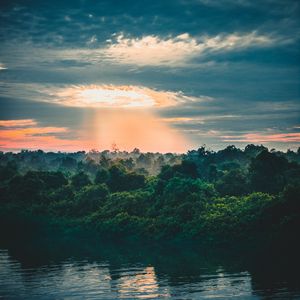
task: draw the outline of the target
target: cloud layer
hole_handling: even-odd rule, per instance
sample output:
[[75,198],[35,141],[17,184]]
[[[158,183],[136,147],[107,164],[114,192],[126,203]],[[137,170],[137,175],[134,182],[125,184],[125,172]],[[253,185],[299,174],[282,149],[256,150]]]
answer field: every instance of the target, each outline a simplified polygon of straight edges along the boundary
[[[73,149],[76,144],[82,148],[97,147],[110,147],[109,143],[121,141],[122,145],[129,147],[134,141],[155,151],[147,141],[165,140],[163,149],[185,150],[175,141],[190,142],[195,147],[205,143],[213,148],[223,148],[226,144],[234,143],[241,146],[249,142],[265,143],[271,147],[285,149],[291,147],[295,150],[299,145],[300,69],[299,64],[300,28],[299,24],[300,2],[292,0],[175,0],[153,1],[119,1],[117,6],[110,0],[81,0],[23,1],[11,0],[0,3],[0,41],[0,128],[2,135],[10,132],[11,145],[30,146],[30,141],[37,147],[39,142],[48,147],[50,138],[61,149]],[[140,116],[144,111],[153,115],[131,120],[127,116],[133,111]],[[123,111],[121,115],[105,117],[116,110]],[[123,128],[129,128],[133,135],[127,135]],[[146,131],[151,139],[144,138]],[[100,112],[94,120],[92,115]],[[19,137],[19,143],[12,139]]]
[[55,103],[67,106],[82,107],[107,108],[138,108],[161,107],[176,105],[183,98],[180,98],[180,93],[164,91],[159,91],[145,87],[137,86],[127,86],[105,85],[90,85],[84,86],[79,86],[67,87],[56,90],[53,101]]
[[216,52],[224,52],[255,47],[266,47],[276,42],[276,39],[265,35],[260,35],[256,32],[252,32],[247,34],[236,33],[228,34],[221,34],[214,36],[191,37],[187,32],[174,37],[163,38],[154,35],[146,36],[139,38],[127,38],[122,34],[117,36],[111,44],[104,50],[105,56],[118,63],[142,66],[171,66],[175,67],[184,66],[194,58]]
[[0,147],[4,150],[8,151],[12,150],[29,149],[38,149],[42,148],[50,150],[55,148],[55,145],[61,144],[60,145],[64,144],[66,149],[72,149],[72,143],[74,147],[74,141],[64,141],[58,138],[56,134],[66,133],[68,128],[60,127],[39,126],[35,120],[29,119],[23,119],[21,120],[0,120]]
[[11,128],[26,127],[33,126],[37,125],[37,122],[35,120],[31,119],[23,119],[19,120],[0,120],[0,128],[2,127],[7,128]]
[[223,136],[224,141],[226,142],[230,142],[234,143],[238,142],[251,143],[259,144],[260,143],[268,143],[272,142],[287,143],[300,143],[300,133],[294,132],[296,133],[278,133],[274,134],[258,133],[250,133],[239,136]]
[[201,96],[197,97],[184,94],[182,91],[170,91],[160,90],[143,86],[125,85],[107,85],[103,84],[81,85],[66,85],[60,86],[54,85],[32,84],[23,84],[18,86],[18,89],[10,89],[7,85],[2,87],[6,90],[6,97],[25,97],[29,96],[31,100],[70,107],[93,108],[109,108],[116,109],[125,108],[132,109],[145,108],[147,109],[152,108],[159,109],[181,105],[187,105],[210,101],[213,99],[207,96]]

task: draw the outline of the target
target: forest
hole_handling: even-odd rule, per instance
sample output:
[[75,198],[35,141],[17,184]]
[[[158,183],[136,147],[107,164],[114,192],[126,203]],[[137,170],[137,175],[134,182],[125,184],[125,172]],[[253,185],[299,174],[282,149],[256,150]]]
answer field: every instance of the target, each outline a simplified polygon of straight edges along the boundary
[[59,224],[65,231],[80,228],[99,236],[114,239],[127,239],[149,241],[196,241],[206,244],[225,244],[233,241],[262,240],[270,240],[279,243],[289,243],[298,237],[300,226],[300,148],[295,152],[290,150],[282,152],[251,144],[242,149],[231,146],[219,151],[208,150],[203,146],[183,154],[142,153],[138,148],[130,152],[114,150],[67,153],[24,150],[18,153],[0,152],[0,218],[7,234],[22,219]]

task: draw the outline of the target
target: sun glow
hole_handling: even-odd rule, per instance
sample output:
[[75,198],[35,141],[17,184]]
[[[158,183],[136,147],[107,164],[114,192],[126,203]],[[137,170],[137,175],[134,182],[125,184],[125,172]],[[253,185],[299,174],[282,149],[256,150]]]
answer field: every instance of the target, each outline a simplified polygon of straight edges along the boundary
[[98,109],[87,115],[83,126],[84,131],[89,136],[85,137],[90,140],[94,139],[97,143],[99,149],[110,149],[112,144],[116,143],[119,149],[130,151],[135,148],[138,148],[143,151],[160,152],[185,152],[191,144],[175,129],[164,122],[157,116],[150,111],[146,110],[128,110],[108,109],[104,110]]
[[111,149],[112,144],[116,144],[120,150],[130,151],[136,147],[143,151],[176,152],[184,152],[191,148],[189,141],[175,128],[158,114],[160,108],[175,106],[186,101],[197,101],[192,97],[188,97],[181,92],[161,91],[142,86],[90,85],[79,85],[75,86],[66,86],[55,89],[45,87],[40,93],[44,92],[45,97],[41,97],[45,101],[68,107],[77,107],[82,113],[82,121],[77,123],[75,127],[58,127],[56,123],[51,126],[44,127],[35,120],[30,119],[22,120],[0,120],[1,134],[0,144],[7,149],[14,149],[23,148],[34,149],[38,147],[43,147],[48,150],[54,149],[66,151],[89,150],[93,148],[99,150]]
[[61,88],[55,94],[57,104],[68,106],[84,108],[89,108],[89,110],[85,110],[85,120],[82,124],[81,135],[87,140],[94,141],[97,149],[110,149],[112,144],[116,143],[120,150],[131,150],[137,147],[143,151],[180,152],[186,151],[190,144],[178,131],[156,114],[156,109],[178,105],[183,101],[194,101],[194,98],[188,98],[180,92],[161,91],[141,86],[122,85],[80,85]]
[[140,86],[95,85],[88,85],[86,86],[75,86],[58,89],[55,93],[51,93],[54,97],[54,101],[59,104],[66,106],[81,107],[108,108],[140,108],[163,107],[176,105],[180,100],[181,94],[177,92],[164,91],[160,91]]
[[[111,149],[111,144],[116,143],[120,150],[130,151],[136,147],[143,151],[178,152],[185,152],[195,146],[183,129],[179,129],[178,123],[191,123],[195,118],[185,117],[165,117],[165,112],[175,107],[179,109],[184,106],[189,106],[214,100],[207,96],[196,96],[188,95],[179,90],[175,91],[165,90],[136,85],[92,84],[70,85],[31,84],[22,86],[24,90],[23,95],[30,91],[33,101],[49,103],[51,107],[62,107],[62,111],[68,111],[64,119],[58,122],[58,117],[47,120],[47,127],[65,127],[65,132],[42,132],[43,136],[37,132],[29,132],[27,128],[40,128],[45,125],[39,119],[33,120],[29,119],[23,120],[1,120],[0,127],[6,128],[11,127],[26,128],[18,140],[11,140],[7,137],[5,142],[0,137],[0,147],[8,149],[28,148],[32,149],[38,147],[66,151],[75,150],[88,150],[92,148],[100,150]],[[8,134],[12,136],[21,133],[10,130]],[[54,138],[46,141],[50,136]],[[20,93],[15,95],[20,98]]]
[[97,88],[93,89],[86,89],[78,94],[89,103],[99,104],[104,106],[108,105],[110,106],[133,107],[146,107],[154,105],[154,100],[149,97],[148,95],[142,94],[132,90],[112,89],[102,89]]

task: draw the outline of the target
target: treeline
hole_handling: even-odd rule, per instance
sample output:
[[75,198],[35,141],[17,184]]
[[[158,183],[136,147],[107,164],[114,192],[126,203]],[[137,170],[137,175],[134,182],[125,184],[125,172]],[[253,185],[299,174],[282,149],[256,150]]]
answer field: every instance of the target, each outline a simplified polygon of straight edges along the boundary
[[117,151],[64,153],[46,153],[42,151],[23,151],[19,153],[0,153],[0,203],[2,217],[20,216],[25,215],[33,218],[37,216],[50,218],[56,221],[64,221],[66,225],[75,224],[94,230],[102,236],[119,238],[123,237],[162,240],[197,240],[207,243],[224,242],[249,239],[281,239],[299,234],[300,224],[300,151],[289,151],[285,153],[267,149],[263,146],[248,145],[244,150],[231,146],[216,152],[207,150],[203,147],[183,155],[152,153],[142,153],[137,149],[130,153]]
[[179,155],[171,153],[162,154],[160,153],[141,153],[139,149],[135,148],[132,152],[122,151],[112,151],[106,150],[99,152],[95,150],[92,150],[88,152],[80,151],[72,153],[56,152],[45,152],[41,150],[33,151],[23,150],[19,153],[7,152],[6,153],[0,152],[0,166],[3,166],[9,163],[13,166],[17,166],[19,173],[24,174],[28,171],[59,171],[64,173],[73,174],[83,171],[93,178],[98,170],[99,165],[106,168],[115,164],[122,165],[129,171],[133,171],[140,174],[147,175],[154,175],[158,174],[162,166],[167,164],[172,165],[180,163],[184,155]]

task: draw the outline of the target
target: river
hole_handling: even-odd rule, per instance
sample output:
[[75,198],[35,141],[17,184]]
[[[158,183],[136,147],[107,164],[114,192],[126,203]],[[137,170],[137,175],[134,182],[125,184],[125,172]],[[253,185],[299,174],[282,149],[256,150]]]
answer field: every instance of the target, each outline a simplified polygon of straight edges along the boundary
[[280,262],[269,255],[262,257],[250,255],[252,249],[232,251],[205,249],[181,245],[164,247],[160,246],[147,247],[142,245],[134,245],[122,243],[110,243],[92,239],[58,237],[28,238],[24,239],[20,237],[12,242],[0,244],[0,299],[207,299],[291,299],[300,297],[300,288],[299,281],[296,275],[298,270],[296,265]]

